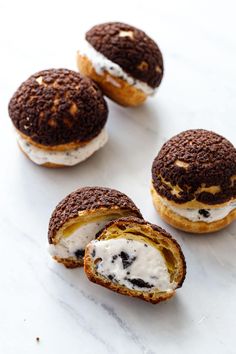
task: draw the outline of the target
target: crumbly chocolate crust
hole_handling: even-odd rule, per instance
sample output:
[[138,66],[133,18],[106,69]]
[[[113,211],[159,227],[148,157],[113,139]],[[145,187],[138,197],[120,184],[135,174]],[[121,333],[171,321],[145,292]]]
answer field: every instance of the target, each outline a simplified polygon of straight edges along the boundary
[[122,225],[127,224],[133,223],[138,224],[150,226],[153,230],[158,232],[164,236],[172,240],[172,241],[176,246],[179,250],[180,256],[183,262],[184,274],[183,278],[182,278],[177,287],[177,288],[181,287],[185,279],[186,273],[186,263],[184,255],[180,246],[178,243],[167,231],[160,227],[154,224],[148,222],[143,219],[142,219],[135,217],[129,216],[131,217],[125,217],[110,221],[110,222],[105,225],[105,227],[96,234],[95,238],[97,238],[102,235],[105,230],[109,229],[110,226],[116,225],[120,228],[122,229]]
[[92,210],[102,208],[111,208],[115,206],[121,209],[128,209],[140,218],[143,218],[139,210],[130,198],[124,194],[116,190],[108,188],[100,187],[84,187],[73,192],[63,199],[56,207],[51,217],[49,224],[49,228],[48,235],[49,243],[52,243],[52,240],[58,230],[70,219],[77,217],[79,211],[88,210]]
[[136,79],[137,79],[146,83],[154,89],[160,85],[163,75],[164,68],[162,55],[160,50],[156,43],[142,31],[130,25],[117,22],[111,22],[93,26],[86,34],[86,39],[96,50],[115,63],[119,65],[126,72]]
[[[222,203],[236,197],[236,181],[230,178],[236,174],[236,150],[232,144],[225,138],[213,132],[200,129],[196,130],[189,130],[181,133],[175,136],[164,144],[153,163],[152,170],[152,178],[154,187],[161,196],[180,204],[196,199],[197,201],[211,205]],[[203,187],[220,186],[220,191],[214,194],[206,191],[198,192],[198,188]],[[162,181],[162,179],[174,186],[180,187],[182,191],[177,195],[171,193],[172,188]]]
[[107,105],[98,86],[93,81],[88,78],[82,77],[79,73],[65,69],[50,69],[36,73],[23,82],[11,99],[9,103],[9,114],[15,127],[21,132],[29,137],[37,143],[48,146],[58,145],[78,141],[86,141],[91,139],[98,135],[106,123],[108,112]]

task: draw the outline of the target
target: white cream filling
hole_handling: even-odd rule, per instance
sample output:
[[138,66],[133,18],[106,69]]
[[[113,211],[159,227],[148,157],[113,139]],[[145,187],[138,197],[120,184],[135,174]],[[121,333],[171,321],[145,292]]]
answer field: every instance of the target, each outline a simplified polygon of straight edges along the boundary
[[[102,75],[106,71],[111,75],[115,77],[121,78],[121,79],[126,81],[129,85],[133,86],[143,92],[147,95],[152,95],[155,93],[155,89],[154,89],[144,82],[141,81],[134,78],[128,74],[117,64],[113,62],[107,58],[102,54],[94,49],[94,47],[88,43],[85,39],[81,44],[79,52],[81,56],[86,56],[92,63],[95,70],[98,75]],[[110,77],[106,80],[115,86],[119,88],[119,83]]]
[[107,223],[113,219],[113,217],[108,217],[104,220],[95,222],[88,223],[77,228],[70,236],[61,238],[58,244],[54,245],[53,244],[49,245],[49,252],[52,256],[56,256],[62,258],[76,257],[75,252],[80,251],[84,251],[86,246],[89,242],[95,238],[96,233],[102,229]]
[[96,265],[96,271],[103,276],[111,280],[112,282],[117,283],[131,289],[148,292],[157,289],[161,291],[171,291],[176,288],[176,283],[170,281],[170,275],[164,258],[161,253],[155,248],[143,242],[131,239],[121,238],[115,238],[117,239],[101,240],[102,241],[96,240],[92,241],[91,254]]
[[193,222],[197,222],[200,221],[204,222],[209,223],[222,219],[228,215],[232,210],[236,209],[236,202],[234,201],[223,207],[215,208],[194,209],[192,208],[179,208],[174,206],[163,199],[161,199],[161,202],[165,205],[172,211],[176,214],[181,216]]
[[104,128],[98,135],[86,144],[80,147],[68,150],[62,151],[45,150],[37,147],[31,144],[25,140],[22,136],[18,135],[17,139],[19,144],[21,148],[29,157],[32,161],[39,165],[47,163],[51,163],[68,166],[72,166],[77,164],[85,160],[89,157],[95,152],[105,145],[108,139],[107,131]]

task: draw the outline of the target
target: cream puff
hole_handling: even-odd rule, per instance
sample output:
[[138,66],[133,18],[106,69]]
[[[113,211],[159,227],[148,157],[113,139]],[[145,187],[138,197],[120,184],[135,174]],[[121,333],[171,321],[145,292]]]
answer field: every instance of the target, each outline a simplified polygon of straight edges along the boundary
[[51,69],[38,72],[27,79],[17,90],[11,99],[9,105],[9,115],[16,129],[18,145],[25,155],[36,164],[48,167],[55,167],[72,166],[86,159],[103,146],[107,141],[107,134],[105,129],[108,113],[108,108],[101,91],[89,78],[82,77],[79,73],[65,69]]
[[120,104],[126,106],[136,106],[141,104],[146,100],[148,96],[153,95],[162,80],[164,68],[162,54],[159,48],[155,42],[141,30],[127,24],[116,22],[110,22],[94,26],[86,33],[85,39],[77,53],[77,65],[80,72],[94,80],[108,97]]
[[132,217],[128,217],[112,221],[108,224],[97,234],[97,238],[89,243],[85,248],[84,268],[89,280],[105,287],[118,293],[129,296],[136,297],[154,304],[167,299],[173,296],[177,288],[181,287],[185,278],[186,270],[186,265],[184,256],[178,243],[164,230],[157,226],[140,219]]
[[126,216],[134,216],[142,218],[142,215],[131,199],[124,194],[116,190],[102,187],[85,187],[75,191],[70,194],[57,205],[51,217],[49,224],[48,238],[49,242],[49,251],[54,259],[58,262],[63,264],[69,268],[74,268],[79,266],[83,266],[83,260],[85,248],[88,243],[95,238],[95,236],[109,221]]
[[175,136],[164,144],[153,163],[152,170],[152,187],[151,191],[154,204],[159,214],[166,222],[175,227],[182,230],[195,233],[207,233],[217,231],[223,228],[236,219],[236,150],[232,144],[225,138],[213,132],[200,129],[184,131],[176,136]]

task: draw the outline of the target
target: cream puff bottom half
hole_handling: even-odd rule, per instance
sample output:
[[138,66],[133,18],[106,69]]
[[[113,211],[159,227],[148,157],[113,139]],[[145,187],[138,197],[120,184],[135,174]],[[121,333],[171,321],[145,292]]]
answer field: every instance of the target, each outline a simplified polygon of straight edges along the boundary
[[124,295],[137,297],[149,302],[156,303],[167,299],[171,297],[175,294],[175,289],[181,286],[184,280],[186,272],[184,257],[178,245],[173,240],[154,229],[148,224],[140,224],[135,221],[123,221],[118,221],[108,227],[99,235],[98,239],[89,243],[86,248],[85,253],[85,261],[84,268],[87,275],[90,280],[111,290]]
[[36,146],[32,144],[21,135],[17,134],[17,141],[20,148],[23,152],[30,160],[39,165],[46,167],[52,167],[52,168],[68,166],[73,166],[87,159],[94,153],[105,145],[108,139],[107,131],[104,128],[97,136],[85,144],[81,146],[75,148],[62,150],[49,150]]
[[133,86],[124,80],[120,78],[114,76],[105,71],[98,75],[91,61],[85,56],[77,52],[77,66],[81,74],[89,77],[97,83],[105,94],[107,96],[119,104],[125,106],[137,106],[142,104],[147,98],[147,94]]
[[90,245],[91,249],[91,257],[101,260],[97,264],[97,273],[107,279],[109,279],[129,289],[133,290],[149,292],[156,288],[161,292],[172,292],[177,286],[176,281],[171,282],[170,275],[165,259],[161,252],[157,248],[141,239],[125,238],[121,237],[107,240],[93,240]]
[[78,217],[68,221],[58,232],[54,239],[52,241],[53,243],[49,245],[49,252],[51,255],[57,262],[62,263],[69,268],[74,268],[79,266],[83,266],[83,257],[85,248],[88,243],[95,238],[95,236],[109,221],[123,217],[128,216],[133,214],[129,210],[121,209],[115,207],[110,209],[102,208],[98,210],[83,211],[79,213]]
[[[156,191],[152,186],[151,192],[154,205],[157,211],[160,215],[162,219],[172,226],[178,229],[188,232],[193,233],[197,233],[201,234],[215,232],[227,226],[236,219],[236,203],[235,208],[229,209],[229,213],[222,218],[211,222],[197,221],[192,221],[180,215],[173,211],[172,204],[168,205],[168,204]],[[213,206],[206,205],[202,205],[202,208],[209,210]],[[213,210],[217,208],[212,208]]]

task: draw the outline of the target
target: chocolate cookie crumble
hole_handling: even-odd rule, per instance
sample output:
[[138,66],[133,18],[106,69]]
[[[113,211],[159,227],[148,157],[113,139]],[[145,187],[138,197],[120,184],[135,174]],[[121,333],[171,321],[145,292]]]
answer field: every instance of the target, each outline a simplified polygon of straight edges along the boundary
[[198,212],[199,214],[206,218],[208,218],[210,216],[210,212],[208,210],[204,209],[200,209]]

